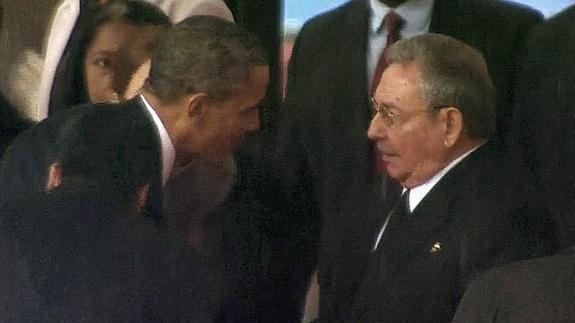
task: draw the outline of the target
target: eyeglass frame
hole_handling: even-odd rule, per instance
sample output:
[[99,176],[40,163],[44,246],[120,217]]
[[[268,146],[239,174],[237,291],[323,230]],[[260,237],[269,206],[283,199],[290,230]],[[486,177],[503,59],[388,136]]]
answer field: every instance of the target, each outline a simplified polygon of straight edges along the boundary
[[[368,98],[370,99],[371,107],[375,114],[380,113],[382,116],[385,124],[389,127],[393,127],[397,125],[394,121],[394,118],[400,117],[401,115],[397,113],[392,111],[385,105],[381,105],[371,96]],[[453,106],[451,105],[436,105],[438,106],[429,107],[424,110],[420,110],[423,112],[433,112],[445,108]]]

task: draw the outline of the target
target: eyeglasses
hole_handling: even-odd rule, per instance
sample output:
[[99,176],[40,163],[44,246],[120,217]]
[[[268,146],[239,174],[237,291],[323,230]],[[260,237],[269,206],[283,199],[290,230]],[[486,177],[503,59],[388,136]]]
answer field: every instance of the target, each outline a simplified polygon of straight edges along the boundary
[[[370,97],[370,102],[373,110],[375,114],[380,113],[386,126],[391,127],[399,124],[399,120],[401,116],[397,113],[390,110],[387,106],[378,104],[376,100],[372,97]],[[451,105],[440,105],[432,107],[419,111],[422,112],[430,112],[445,108]]]

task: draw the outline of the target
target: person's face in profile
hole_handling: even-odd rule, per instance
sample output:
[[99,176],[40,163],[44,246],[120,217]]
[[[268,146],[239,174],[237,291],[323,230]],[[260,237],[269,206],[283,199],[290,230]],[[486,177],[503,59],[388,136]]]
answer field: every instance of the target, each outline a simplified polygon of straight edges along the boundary
[[443,110],[437,111],[429,107],[429,102],[422,96],[421,79],[421,71],[417,64],[392,64],[384,72],[376,91],[374,99],[378,106],[385,107],[376,113],[371,122],[368,132],[368,137],[374,141],[383,161],[386,165],[386,170],[390,177],[402,183],[403,187],[414,187],[426,181],[445,165],[447,158],[447,149],[445,145],[445,119]]
[[207,160],[216,161],[226,160],[234,153],[242,141],[246,133],[258,130],[260,126],[259,113],[259,105],[265,96],[269,79],[269,68],[266,64],[252,67],[250,78],[244,86],[237,89],[228,100],[219,101],[209,98],[210,104],[203,111],[194,128],[189,128],[192,133],[188,133],[187,137],[196,139],[196,141],[182,150],[192,150]]
[[94,38],[87,48],[84,60],[84,80],[90,102],[102,102],[119,101],[122,97],[133,72],[151,56],[151,45],[157,38],[160,32],[164,31],[166,27],[158,26],[141,26],[133,25],[121,20],[107,22],[98,28]]

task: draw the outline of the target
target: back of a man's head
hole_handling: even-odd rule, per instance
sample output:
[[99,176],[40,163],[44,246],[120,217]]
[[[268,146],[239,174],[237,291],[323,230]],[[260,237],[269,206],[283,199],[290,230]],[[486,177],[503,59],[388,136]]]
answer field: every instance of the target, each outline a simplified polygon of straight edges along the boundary
[[66,121],[59,130],[57,140],[57,161],[61,169],[61,185],[83,185],[83,183],[91,183],[112,195],[122,199],[132,199],[142,186],[149,183],[154,174],[154,167],[157,157],[154,153],[153,142],[137,128],[127,126],[126,115],[117,110],[122,107],[98,106],[86,108]]
[[236,89],[243,87],[248,80],[253,67],[259,65],[268,65],[267,58],[265,51],[257,37],[250,32],[235,24],[218,17],[208,16],[193,16],[182,21],[171,28],[160,41],[153,55],[150,72],[146,88],[156,95],[162,103],[167,104],[175,102],[185,95],[194,93],[203,92],[218,100],[227,100]]

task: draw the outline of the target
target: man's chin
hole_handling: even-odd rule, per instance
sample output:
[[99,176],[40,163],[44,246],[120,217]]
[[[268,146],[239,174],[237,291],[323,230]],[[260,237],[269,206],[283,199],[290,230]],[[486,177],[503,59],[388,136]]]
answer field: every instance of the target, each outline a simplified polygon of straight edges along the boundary
[[401,181],[401,174],[397,169],[393,167],[393,164],[387,163],[386,166],[386,171],[389,177],[395,181]]

